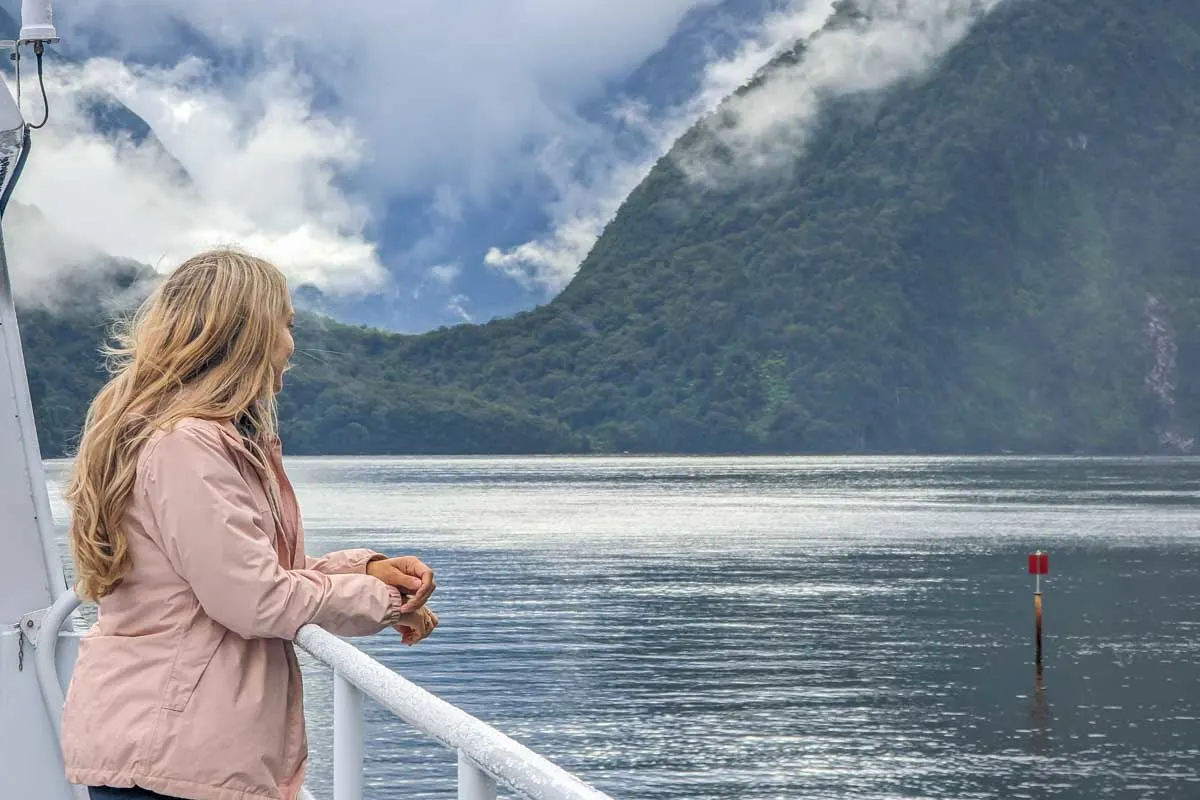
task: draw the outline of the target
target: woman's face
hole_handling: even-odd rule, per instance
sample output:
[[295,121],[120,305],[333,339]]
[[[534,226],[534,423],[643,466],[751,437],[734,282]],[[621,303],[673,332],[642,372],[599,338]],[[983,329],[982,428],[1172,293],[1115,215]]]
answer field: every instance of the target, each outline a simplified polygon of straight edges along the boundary
[[279,393],[283,387],[283,372],[294,351],[294,341],[291,329],[294,321],[294,312],[289,299],[286,309],[284,318],[280,320],[275,346],[272,355],[272,366],[274,370],[275,379],[274,392]]

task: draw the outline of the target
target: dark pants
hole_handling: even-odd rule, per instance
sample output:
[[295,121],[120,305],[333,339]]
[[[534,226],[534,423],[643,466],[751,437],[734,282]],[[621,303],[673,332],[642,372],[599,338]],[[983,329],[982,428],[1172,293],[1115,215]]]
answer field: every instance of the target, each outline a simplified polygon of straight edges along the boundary
[[145,789],[135,788],[88,787],[90,800],[173,800],[167,796],[155,793]]

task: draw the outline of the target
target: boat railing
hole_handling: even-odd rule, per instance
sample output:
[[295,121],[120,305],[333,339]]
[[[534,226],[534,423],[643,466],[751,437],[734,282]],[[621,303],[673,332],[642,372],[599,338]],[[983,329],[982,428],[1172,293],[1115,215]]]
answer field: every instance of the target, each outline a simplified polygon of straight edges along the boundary
[[[333,800],[362,800],[364,744],[363,732],[365,697],[372,698],[392,714],[457,753],[459,800],[495,800],[500,784],[530,800],[607,800],[611,798],[484,722],[409,681],[349,643],[316,626],[307,624],[298,631],[295,643],[334,673]],[[66,590],[36,622],[30,617],[30,638],[35,644],[37,674],[48,713],[57,732],[65,698],[55,668],[57,640],[67,619],[81,603],[73,589]],[[301,797],[312,798],[306,788]]]

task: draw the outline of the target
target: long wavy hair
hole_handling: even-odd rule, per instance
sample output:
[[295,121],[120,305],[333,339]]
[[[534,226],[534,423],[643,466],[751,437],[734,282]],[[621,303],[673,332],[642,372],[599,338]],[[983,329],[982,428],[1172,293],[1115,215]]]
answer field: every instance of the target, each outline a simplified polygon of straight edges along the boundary
[[155,431],[168,430],[185,417],[236,422],[256,445],[263,446],[276,436],[275,371],[271,359],[290,306],[286,281],[280,270],[267,261],[236,250],[222,249],[201,253],[187,260],[159,285],[132,317],[119,320],[106,351],[110,377],[89,408],[64,498],[72,511],[69,535],[76,570],[77,592],[85,599],[97,600],[112,592],[132,567],[122,523],[134,487],[139,450]]

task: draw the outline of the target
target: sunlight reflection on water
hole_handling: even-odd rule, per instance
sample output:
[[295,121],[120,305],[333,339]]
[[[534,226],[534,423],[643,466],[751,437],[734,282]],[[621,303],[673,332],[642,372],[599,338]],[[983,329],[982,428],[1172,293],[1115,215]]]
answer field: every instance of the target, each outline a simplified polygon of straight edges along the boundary
[[[360,643],[373,655],[619,798],[1083,798],[1200,797],[1199,561],[1200,460],[1179,459],[765,458],[543,458],[290,459],[289,468],[302,500],[310,553],[354,545],[419,555],[438,570],[440,627],[431,639],[410,650],[385,634]],[[370,798],[453,798],[454,758],[369,704],[367,779]],[[307,669],[313,787],[328,796],[331,685],[323,670]],[[1023,556],[1037,547],[1051,551],[1051,575],[1045,583],[1047,666],[1042,690],[1032,680],[1031,588]]]

